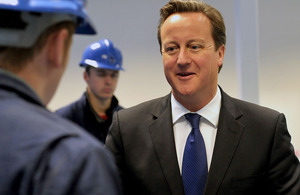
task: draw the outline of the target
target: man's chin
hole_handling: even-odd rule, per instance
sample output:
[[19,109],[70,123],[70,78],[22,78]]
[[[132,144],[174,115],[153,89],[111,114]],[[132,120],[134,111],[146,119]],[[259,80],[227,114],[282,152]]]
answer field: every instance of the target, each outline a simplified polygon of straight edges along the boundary
[[112,98],[113,96],[113,94],[101,94],[101,97],[100,95],[98,99],[100,99],[102,101],[106,101]]

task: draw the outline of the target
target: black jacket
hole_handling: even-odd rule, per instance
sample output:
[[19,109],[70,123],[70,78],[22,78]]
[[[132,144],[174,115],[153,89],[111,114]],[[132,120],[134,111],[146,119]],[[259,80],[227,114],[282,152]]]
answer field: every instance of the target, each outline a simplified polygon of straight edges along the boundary
[[[277,194],[286,195],[300,195],[300,165],[290,142],[291,138],[288,132],[284,115],[276,111],[232,98],[221,90],[222,99],[215,145],[204,195],[273,195]],[[171,106],[171,94],[167,96],[146,102],[130,108],[124,109],[114,114],[113,121],[106,140],[106,145],[115,155],[123,183],[124,189],[124,194],[163,195],[184,195],[183,185],[176,152],[173,128]]]
[[112,121],[112,116],[114,112],[123,109],[123,107],[119,106],[117,98],[114,95],[110,107],[106,112],[106,114],[108,118],[109,119],[105,120],[96,115],[95,111],[93,111],[92,107],[89,102],[86,93],[84,93],[81,97],[81,98],[76,101],[71,103],[68,105],[57,110],[56,113],[61,116],[72,121],[80,126],[96,137],[99,140],[104,143],[110,126]]

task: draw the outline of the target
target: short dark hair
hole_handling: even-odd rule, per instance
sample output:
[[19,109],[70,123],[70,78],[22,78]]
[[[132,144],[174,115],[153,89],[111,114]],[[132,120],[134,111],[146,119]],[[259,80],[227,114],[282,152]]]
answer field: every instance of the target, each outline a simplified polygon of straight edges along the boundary
[[85,70],[88,75],[90,75],[90,73],[91,65],[90,67],[89,65],[85,67]]

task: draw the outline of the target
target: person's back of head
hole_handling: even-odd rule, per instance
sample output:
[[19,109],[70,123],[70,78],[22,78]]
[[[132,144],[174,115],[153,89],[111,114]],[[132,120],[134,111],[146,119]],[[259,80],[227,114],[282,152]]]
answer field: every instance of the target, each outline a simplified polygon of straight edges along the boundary
[[66,67],[73,33],[84,34],[95,34],[96,32],[92,26],[89,18],[86,13],[84,8],[85,0],[26,0],[12,2],[4,0],[0,2],[0,68],[12,72],[29,84],[38,95],[44,104],[47,105],[53,96]]

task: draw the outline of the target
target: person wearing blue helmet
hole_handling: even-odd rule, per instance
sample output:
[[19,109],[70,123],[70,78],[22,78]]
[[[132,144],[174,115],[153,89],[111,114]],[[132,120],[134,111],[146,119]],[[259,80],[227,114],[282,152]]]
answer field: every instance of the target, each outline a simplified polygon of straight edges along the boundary
[[79,65],[85,69],[83,76],[84,79],[87,84],[87,89],[81,97],[81,98],[61,108],[56,111],[57,114],[76,123],[85,129],[99,140],[104,143],[110,126],[112,121],[112,117],[114,112],[124,108],[118,104],[118,99],[113,95],[117,85],[120,70],[124,70],[122,66],[122,55],[120,50],[116,48],[111,40],[106,39],[102,39],[91,44],[86,48],[83,54],[82,59]]
[[87,15],[84,8],[85,1],[79,0],[0,0],[0,129],[0,194],[11,195],[21,194],[42,195],[87,195],[106,194],[113,195],[122,194],[120,181],[114,159],[110,152],[92,136],[76,125],[49,111],[46,107],[54,94],[66,67],[73,34],[74,32],[80,34],[95,34],[96,32]]

